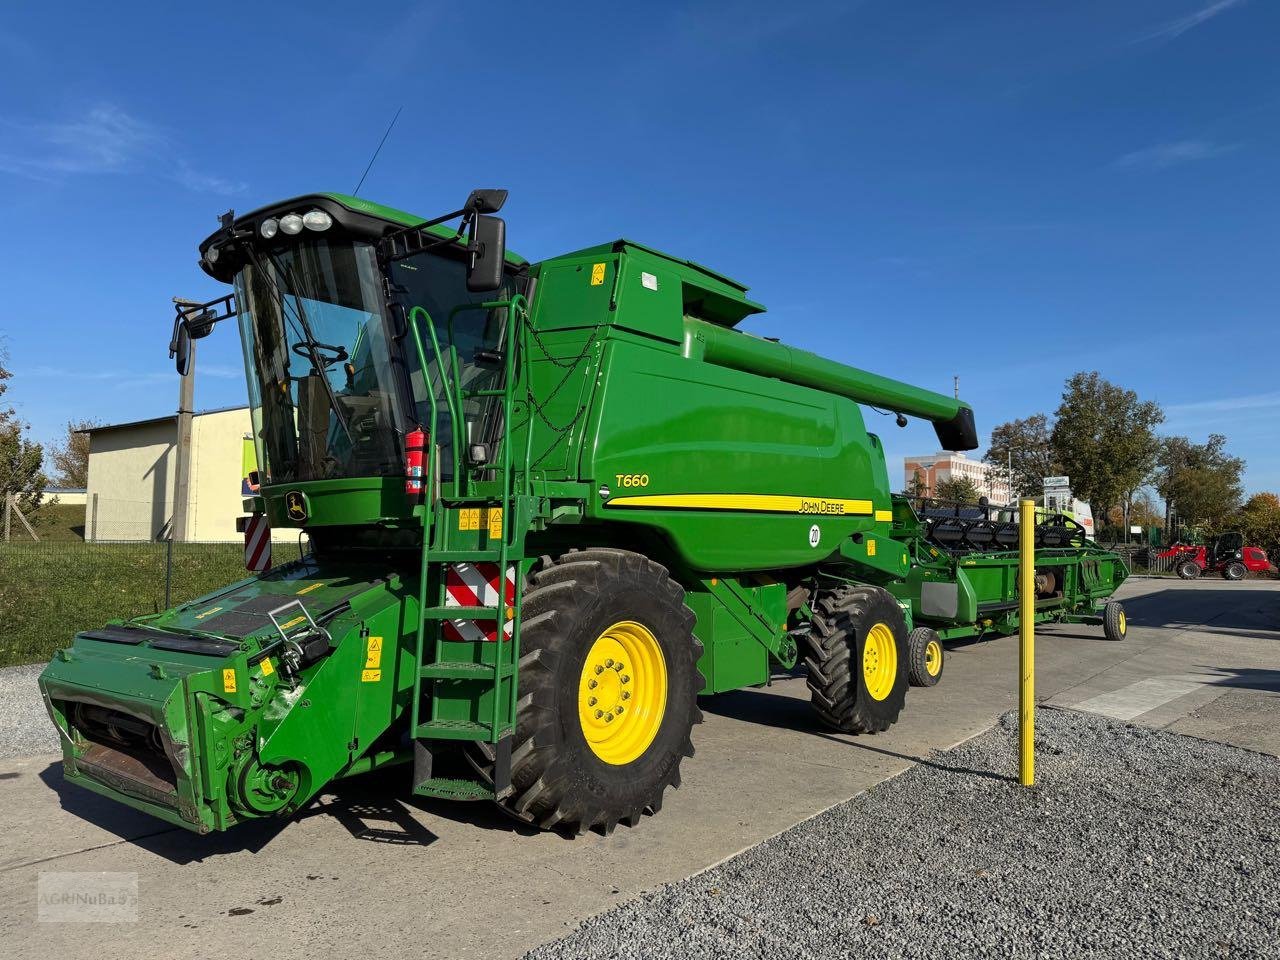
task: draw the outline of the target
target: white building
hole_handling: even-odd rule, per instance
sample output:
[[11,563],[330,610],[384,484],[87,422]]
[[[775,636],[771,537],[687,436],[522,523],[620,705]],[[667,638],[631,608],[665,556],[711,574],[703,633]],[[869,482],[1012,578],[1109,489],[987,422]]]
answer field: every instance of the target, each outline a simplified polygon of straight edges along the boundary
[[[86,499],[86,540],[153,540],[168,537],[173,519],[177,425],[176,414],[147,420],[91,428]],[[248,406],[196,412],[193,416],[190,475],[190,498],[186,531],[175,531],[175,539],[198,541],[234,541],[242,538],[235,528],[236,518],[242,514],[246,438],[252,430]]]
[[921,487],[920,494],[924,496],[936,496],[937,484],[944,480],[960,478],[972,480],[981,496],[985,496],[992,505],[1003,505],[1012,502],[1012,493],[1006,478],[997,467],[979,460],[974,460],[959,452],[940,451],[930,455],[908,456],[904,458],[904,490],[912,489],[913,479],[919,474]]

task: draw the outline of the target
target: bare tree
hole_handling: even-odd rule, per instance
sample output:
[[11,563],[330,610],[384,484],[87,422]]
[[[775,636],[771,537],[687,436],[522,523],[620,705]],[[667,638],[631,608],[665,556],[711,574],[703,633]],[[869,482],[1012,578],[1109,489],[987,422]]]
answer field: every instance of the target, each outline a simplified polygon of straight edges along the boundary
[[90,419],[67,422],[66,427],[66,438],[59,444],[55,444],[50,451],[51,465],[55,472],[54,481],[57,486],[78,489],[87,487],[89,451],[89,429],[100,425],[100,421]]

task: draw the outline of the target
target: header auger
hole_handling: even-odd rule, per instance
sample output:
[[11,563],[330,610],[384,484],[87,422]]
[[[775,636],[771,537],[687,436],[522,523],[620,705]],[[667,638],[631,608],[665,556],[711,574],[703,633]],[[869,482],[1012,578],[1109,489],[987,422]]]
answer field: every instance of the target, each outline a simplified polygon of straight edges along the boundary
[[[999,522],[949,524],[891,492],[881,440],[867,430],[859,404],[931,421],[947,449],[977,447],[973,412],[964,402],[740,331],[739,322],[763,310],[734,279],[625,239],[530,264],[506,251],[501,191],[475,191],[461,210],[427,221],[353,197],[316,193],[226,218],[200,246],[202,268],[234,292],[176,317],[170,350],[183,368],[191,342],[234,316],[244,345],[260,482],[245,511],[309,535],[311,555],[162,613],[85,632],[56,656],[41,678],[71,781],[201,833],[299,809],[335,778],[405,763],[406,788],[425,796],[494,800],[515,816],[546,828],[606,830],[656,811],[692,750],[699,696],[768,683],[773,669],[806,668],[818,720],[846,734],[883,731],[900,716],[909,683],[937,683],[946,640],[1017,629],[1016,554]],[[1037,620],[1101,623],[1116,640],[1126,631],[1119,604],[1105,602],[1128,573],[1117,556],[1059,530],[1037,550]]]

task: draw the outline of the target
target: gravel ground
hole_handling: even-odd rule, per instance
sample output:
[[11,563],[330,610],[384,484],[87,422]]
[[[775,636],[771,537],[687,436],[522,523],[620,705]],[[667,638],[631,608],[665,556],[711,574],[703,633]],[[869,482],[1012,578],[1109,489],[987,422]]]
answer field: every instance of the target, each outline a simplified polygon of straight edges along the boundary
[[45,710],[37,685],[37,679],[45,664],[0,668],[0,758],[9,758],[60,753],[60,747],[56,731]]
[[1016,715],[1006,715],[992,730],[694,877],[634,899],[584,923],[575,933],[526,955],[537,960],[588,958],[815,957],[1280,957],[1280,760],[1264,755],[1068,711],[1042,709],[1037,716],[1037,788],[1026,791],[1004,776],[1016,768]]

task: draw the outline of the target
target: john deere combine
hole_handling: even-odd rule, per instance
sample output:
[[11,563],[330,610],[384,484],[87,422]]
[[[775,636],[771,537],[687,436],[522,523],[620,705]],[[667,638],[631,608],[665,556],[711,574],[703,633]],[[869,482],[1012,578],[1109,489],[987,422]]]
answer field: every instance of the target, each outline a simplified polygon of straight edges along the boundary
[[[698,697],[768,682],[773,671],[805,667],[817,717],[840,732],[871,733],[889,728],[903,708],[909,680],[932,684],[942,672],[943,641],[1017,628],[1013,527],[996,519],[939,515],[891,494],[881,440],[866,429],[859,403],[932,421],[943,448],[968,451],[978,444],[972,411],[965,403],[739,331],[738,323],[763,310],[737,281],[625,239],[531,264],[505,251],[502,191],[475,191],[461,210],[427,221],[356,198],[327,194],[298,197],[239,217],[228,214],[200,247],[202,269],[235,291],[176,317],[171,352],[184,370],[192,343],[226,318],[239,318],[260,470],[258,494],[245,503],[248,526],[305,530],[311,553],[180,607],[83,633],[44,670],[40,685],[62,738],[67,780],[201,833],[300,809],[333,779],[405,762],[406,790],[429,797],[494,800],[517,817],[548,828],[608,830],[658,810],[691,747]],[[1121,561],[1059,525],[1039,530],[1036,619],[1101,624],[1114,640],[1125,634],[1124,613],[1107,599],[1127,574]],[[832,326],[842,351],[866,341]]]

